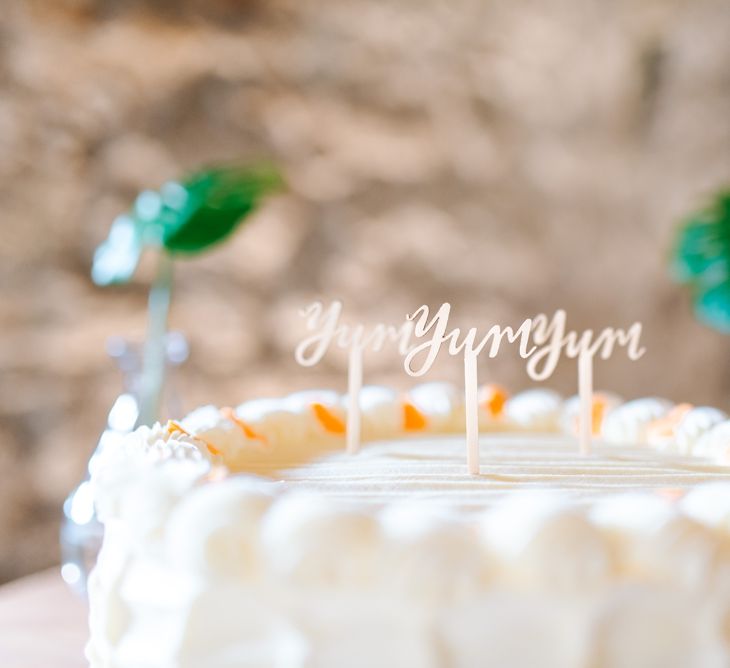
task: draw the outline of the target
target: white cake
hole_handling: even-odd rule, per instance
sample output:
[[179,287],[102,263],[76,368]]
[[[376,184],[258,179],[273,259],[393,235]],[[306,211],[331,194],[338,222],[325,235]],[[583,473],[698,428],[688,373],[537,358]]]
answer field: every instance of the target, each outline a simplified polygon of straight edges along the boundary
[[204,406],[177,423],[141,429],[100,454],[92,476],[99,516],[105,525],[104,545],[90,582],[91,636],[87,652],[92,668],[727,668],[730,664],[730,423],[721,411],[647,399],[623,403],[605,394],[594,402],[595,443],[590,456],[579,456],[575,436],[577,402],[540,389],[507,398],[499,388],[484,388],[480,419],[482,475],[467,475],[460,393],[445,384],[428,384],[402,396],[385,388],[366,388],[362,395],[364,448],[354,457],[343,453],[344,400],[334,392],[299,393],[282,399],[250,401],[231,412]]

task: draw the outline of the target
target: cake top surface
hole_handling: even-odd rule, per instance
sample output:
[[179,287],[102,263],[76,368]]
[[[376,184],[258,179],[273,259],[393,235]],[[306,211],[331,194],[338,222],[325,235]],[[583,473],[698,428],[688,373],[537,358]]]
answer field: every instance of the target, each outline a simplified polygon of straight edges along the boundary
[[363,448],[353,456],[344,452],[345,397],[330,391],[301,392],[278,399],[256,399],[229,410],[203,406],[178,422],[141,429],[101,452],[91,471],[99,506],[114,506],[127,481],[154,474],[157,484],[181,487],[237,474],[261,477],[272,490],[312,492],[356,504],[381,506],[400,500],[429,500],[461,510],[479,510],[509,492],[545,489],[580,499],[641,490],[673,499],[703,482],[730,481],[730,422],[722,411],[650,398],[624,402],[610,394],[597,394],[594,400],[594,442],[590,455],[580,455],[575,438],[577,399],[565,400],[550,390],[534,389],[509,397],[501,387],[484,386],[480,408],[480,446],[482,466],[478,476],[466,472],[463,430],[463,403],[457,389],[445,383],[429,383],[402,395],[388,388],[370,387],[362,392]]
[[596,497],[623,491],[651,491],[669,497],[704,482],[730,480],[730,471],[725,467],[689,455],[685,456],[626,445],[596,443],[590,456],[578,454],[574,439],[561,434],[499,433],[482,435],[480,442],[482,470],[478,476],[466,475],[464,469],[464,438],[458,435],[409,436],[398,439],[371,443],[355,456],[342,452],[327,453],[303,464],[295,464],[266,474],[283,482],[287,489],[314,492],[359,503],[384,504],[399,501],[425,499],[465,509],[475,510],[485,506],[509,491],[558,490],[574,498]]

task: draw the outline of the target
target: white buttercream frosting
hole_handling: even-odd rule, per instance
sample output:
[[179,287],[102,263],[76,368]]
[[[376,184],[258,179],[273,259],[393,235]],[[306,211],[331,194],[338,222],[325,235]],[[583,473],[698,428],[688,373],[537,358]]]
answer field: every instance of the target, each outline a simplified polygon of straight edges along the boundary
[[457,429],[455,421],[462,411],[463,403],[462,395],[456,390],[454,386],[448,383],[433,382],[415,386],[407,395],[407,400],[417,409],[428,418],[428,431],[444,432]]
[[728,644],[711,600],[688,592],[638,585],[619,587],[608,595],[597,616],[591,651],[592,662],[584,665],[641,668],[660,666],[664,668],[721,668],[729,663]]
[[102,450],[94,460],[91,482],[98,514],[101,521],[118,517],[125,517],[132,521],[137,530],[152,530],[161,522],[168,507],[198,479],[211,469],[211,457],[203,443],[179,433],[173,437],[167,429],[157,424],[151,428],[141,427],[120,442]]
[[[570,434],[577,434],[578,430],[580,406],[580,398],[576,395],[567,399],[563,404],[560,416],[560,428],[563,433]],[[617,394],[606,392],[600,392],[595,395],[600,402],[601,406],[601,410],[597,424],[592,425],[600,434],[600,428],[606,415],[621,404],[621,399]]]
[[562,399],[558,393],[548,389],[531,389],[515,395],[508,400],[505,407],[505,416],[513,427],[526,429],[534,431],[552,431],[557,429],[563,404]]
[[372,577],[372,571],[379,538],[377,523],[374,518],[366,513],[339,508],[318,495],[292,493],[280,498],[262,520],[261,527],[261,539],[264,558],[273,573],[287,581],[303,584],[310,583],[316,585],[361,585]]
[[644,398],[631,401],[620,405],[609,412],[603,421],[602,430],[602,436],[607,442],[622,444],[638,444],[645,440],[647,427],[651,422],[660,418],[667,414],[672,406],[671,402],[658,398]]
[[676,447],[679,452],[683,454],[691,453],[698,440],[713,429],[716,426],[727,420],[728,416],[725,412],[713,407],[702,406],[693,408],[686,413],[681,419],[674,431],[674,438],[676,442]]
[[294,411],[292,406],[281,400],[264,398],[248,401],[238,406],[235,410],[236,416],[245,423],[255,425],[256,431],[260,433],[273,443],[282,448],[288,445],[299,446],[304,443],[308,433],[312,430],[312,418],[299,404]]
[[693,453],[698,456],[713,460],[720,464],[730,466],[730,420],[726,420],[715,425],[697,439],[693,447]]
[[392,438],[401,432],[403,421],[402,409],[398,400],[398,394],[390,388],[379,386],[366,386],[361,389],[359,397],[360,406],[362,417],[362,436],[364,441],[372,441],[384,438]]
[[169,561],[173,566],[205,576],[229,577],[237,579],[249,578],[261,572],[260,549],[258,541],[258,532],[261,519],[272,503],[273,484],[245,477],[237,476],[223,481],[202,485],[193,490],[179,503],[171,514],[166,526],[165,544]]
[[688,492],[681,502],[681,507],[684,513],[696,520],[711,527],[730,532],[730,479],[729,481],[702,485]]
[[[336,393],[299,393],[288,398],[245,402],[231,414],[210,406],[195,410],[176,426],[144,428],[100,454],[91,477],[100,516],[106,524],[105,544],[90,582],[92,636],[87,653],[93,668],[372,668],[474,668],[486,659],[497,666],[575,668],[719,667],[728,665],[730,594],[730,468],[716,464],[730,439],[723,413],[704,408],[687,410],[670,430],[661,453],[647,447],[647,427],[666,416],[672,405],[655,398],[609,409],[601,428],[609,443],[595,442],[590,456],[580,457],[571,428],[572,405],[548,390],[527,391],[508,400],[498,422],[502,431],[480,436],[482,475],[466,475],[464,435],[448,433],[460,429],[461,397],[451,386],[432,383],[401,396],[386,388],[367,388],[361,400],[365,441],[372,440],[354,457],[342,452],[346,400]],[[425,420],[405,437],[403,404],[407,401]]]
[[482,538],[490,550],[501,558],[504,571],[525,585],[553,588],[561,590],[574,590],[605,583],[612,573],[612,557],[608,540],[599,529],[589,522],[582,511],[572,506],[565,496],[540,491],[514,495],[487,512],[481,523]]
[[426,503],[401,502],[388,506],[381,518],[385,538],[384,547],[378,558],[382,581],[385,586],[419,599],[440,601],[473,596],[474,592],[484,589],[493,566],[489,557],[479,545],[476,532],[464,527],[451,516],[440,511],[439,507]]

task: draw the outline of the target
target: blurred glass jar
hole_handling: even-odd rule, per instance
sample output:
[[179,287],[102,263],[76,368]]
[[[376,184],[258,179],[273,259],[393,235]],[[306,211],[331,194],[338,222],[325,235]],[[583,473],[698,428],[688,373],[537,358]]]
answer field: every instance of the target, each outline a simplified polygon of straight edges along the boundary
[[[117,442],[136,427],[140,412],[140,398],[142,363],[142,347],[119,337],[112,337],[107,343],[107,353],[116,363],[123,375],[123,391],[116,399],[109,412],[106,426],[88,463],[86,477],[69,495],[63,505],[63,518],[60,531],[61,555],[61,574],[66,583],[79,594],[85,595],[88,576],[95,563],[103,539],[103,527],[96,518],[89,479],[89,473],[93,467],[95,459],[103,449]],[[166,375],[161,405],[163,415],[182,415],[182,409],[176,387],[174,370],[188,358],[189,348],[185,338],[180,332],[171,332],[166,335]]]

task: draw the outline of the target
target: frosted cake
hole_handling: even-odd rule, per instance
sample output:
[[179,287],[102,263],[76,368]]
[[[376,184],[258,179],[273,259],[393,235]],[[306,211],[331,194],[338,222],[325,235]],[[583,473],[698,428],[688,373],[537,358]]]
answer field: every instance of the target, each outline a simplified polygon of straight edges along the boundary
[[725,668],[730,665],[730,421],[722,411],[648,398],[624,403],[612,395],[596,395],[593,404],[594,448],[589,456],[579,456],[575,438],[577,402],[543,389],[510,396],[499,387],[483,387],[480,408],[481,475],[466,474],[462,395],[449,385],[431,383],[402,395],[386,388],[366,387],[361,395],[364,448],[355,456],[344,454],[345,402],[336,392],[310,392],[246,402],[234,409],[200,408],[179,421],[142,428],[100,453],[91,476],[98,514],[105,527],[104,545],[90,580],[90,639],[86,653],[93,668]]

